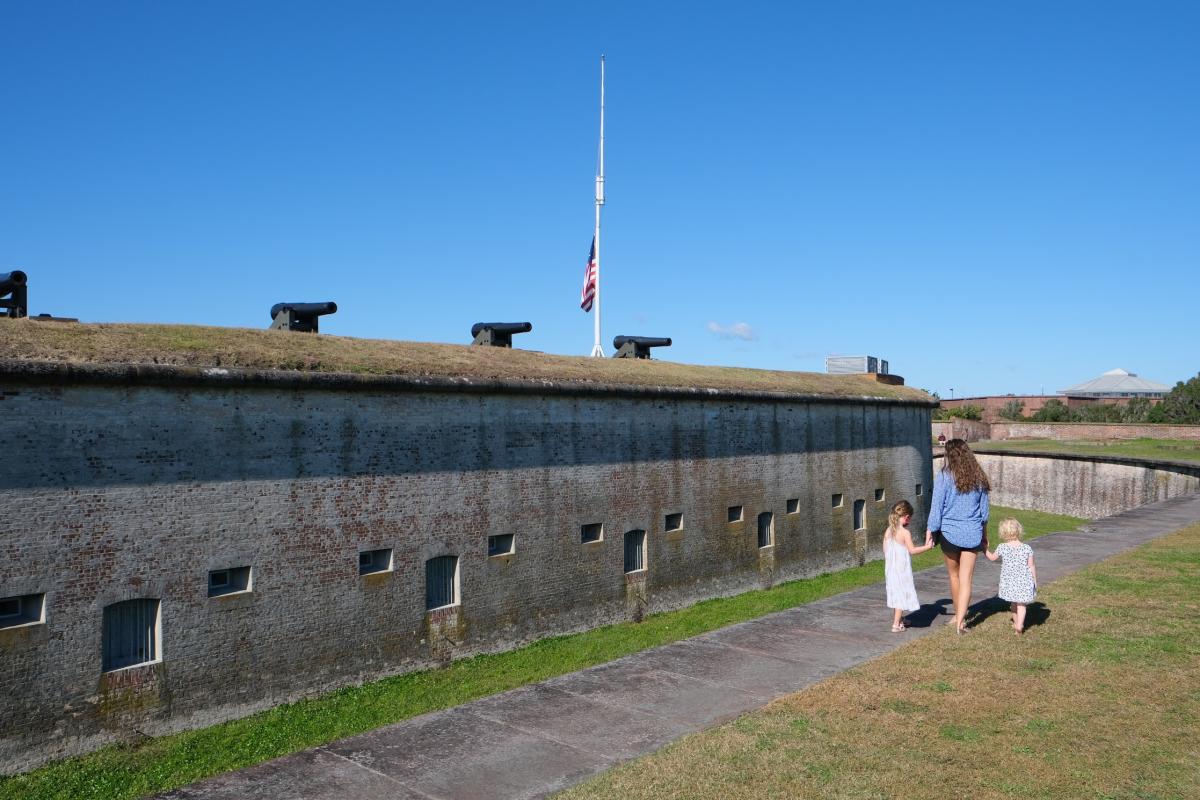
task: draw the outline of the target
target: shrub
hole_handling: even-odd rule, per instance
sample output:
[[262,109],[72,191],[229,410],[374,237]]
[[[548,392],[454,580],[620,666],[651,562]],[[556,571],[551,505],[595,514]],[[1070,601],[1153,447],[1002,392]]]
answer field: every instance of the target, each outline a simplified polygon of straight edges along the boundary
[[1016,421],[1022,419],[1025,402],[1017,400],[1010,400],[1005,403],[997,413],[1000,418],[1007,420]]
[[1174,387],[1153,410],[1159,412],[1153,416],[1160,417],[1149,421],[1183,424],[1200,424],[1200,373],[1186,382],[1178,382]]
[[1057,399],[1052,399],[1047,402],[1031,416],[1032,420],[1038,422],[1065,422],[1070,420],[1070,412],[1066,405],[1061,401]]

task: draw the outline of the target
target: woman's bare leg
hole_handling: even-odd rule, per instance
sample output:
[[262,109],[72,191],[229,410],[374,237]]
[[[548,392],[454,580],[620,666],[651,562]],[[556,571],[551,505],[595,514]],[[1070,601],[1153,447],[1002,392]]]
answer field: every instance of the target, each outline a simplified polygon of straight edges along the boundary
[[955,600],[956,618],[956,625],[960,630],[965,628],[965,618],[970,602],[973,574],[978,553],[971,551],[962,551],[959,556],[957,588],[952,585],[956,592]]
[[951,595],[954,607],[956,623],[961,619],[959,612],[959,579],[960,567],[958,554],[951,555],[943,551],[943,554],[947,569],[950,583]]

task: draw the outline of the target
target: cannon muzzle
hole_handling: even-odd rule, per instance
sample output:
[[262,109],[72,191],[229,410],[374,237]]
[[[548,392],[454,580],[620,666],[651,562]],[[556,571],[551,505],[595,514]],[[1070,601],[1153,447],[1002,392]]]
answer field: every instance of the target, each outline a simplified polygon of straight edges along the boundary
[[513,335],[532,331],[532,324],[528,322],[481,322],[473,325],[471,331],[473,338],[472,345],[490,346],[511,348]]
[[613,345],[616,350],[613,357],[618,358],[633,358],[646,359],[650,358],[649,348],[671,346],[672,340],[668,337],[653,337],[620,335],[613,338]]
[[19,287],[24,287],[27,283],[27,275],[23,271],[17,270],[6,273],[0,273],[0,294],[6,294]]

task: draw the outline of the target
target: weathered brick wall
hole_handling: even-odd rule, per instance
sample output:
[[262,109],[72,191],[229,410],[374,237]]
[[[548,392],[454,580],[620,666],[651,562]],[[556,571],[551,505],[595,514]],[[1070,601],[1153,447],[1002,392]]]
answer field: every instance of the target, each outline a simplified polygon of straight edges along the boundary
[[994,422],[990,424],[990,438],[997,440],[1025,438],[1063,440],[1111,440],[1145,438],[1191,440],[1200,440],[1200,425],[1171,425],[1068,423]]
[[981,421],[954,418],[946,421],[935,421],[931,423],[933,440],[937,440],[940,435],[944,435],[946,439],[960,438],[968,442],[973,442],[989,438],[989,425]]
[[[420,390],[270,388],[269,384],[213,386],[46,384],[1,385],[0,430],[7,449],[0,466],[0,596],[46,592],[45,624],[0,630],[0,769],[11,772],[139,732],[153,735],[238,717],[300,696],[568,631],[575,631],[874,559],[888,504],[901,497],[913,500],[923,525],[930,478],[929,409],[917,404],[704,395],[689,397],[595,390],[546,394],[456,391],[447,385]],[[121,599],[160,598],[161,660],[151,665],[101,672],[102,608]],[[459,556],[461,604],[431,617],[425,610],[425,561],[446,553]],[[252,566],[253,591],[214,599],[206,596],[209,569]],[[637,528],[647,531],[648,568],[630,580],[623,572],[623,533]],[[360,578],[356,565],[360,550],[393,547],[394,571]],[[754,523],[762,510],[775,513],[775,546],[760,551]],[[515,533],[514,555],[488,558],[487,536]],[[851,529],[853,500],[866,499],[868,537]],[[603,522],[603,542],[580,544],[580,525]],[[664,532],[668,513],[683,513],[683,531]],[[744,506],[744,523],[726,522],[731,505]],[[831,494],[843,493],[843,507],[832,508]]]
[[[1048,453],[988,453],[976,451],[976,457],[989,478],[991,503],[998,505],[1094,519],[1122,512],[1144,504],[1200,491],[1200,464],[1191,464],[1105,456],[1078,456]],[[933,469],[940,470],[945,460],[939,456],[933,460]]]

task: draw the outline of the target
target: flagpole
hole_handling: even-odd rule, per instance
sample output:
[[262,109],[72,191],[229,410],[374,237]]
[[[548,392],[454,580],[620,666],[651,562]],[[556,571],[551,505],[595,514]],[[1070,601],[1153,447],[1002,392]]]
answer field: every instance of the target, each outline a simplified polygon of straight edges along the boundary
[[601,298],[600,275],[601,247],[600,235],[601,221],[601,208],[605,202],[604,193],[604,84],[605,58],[602,54],[600,65],[601,76],[600,87],[600,128],[598,170],[596,179],[595,202],[595,222],[594,239],[595,243],[596,281],[595,292],[594,346],[591,353],[591,357],[604,357],[604,351],[601,342]]

